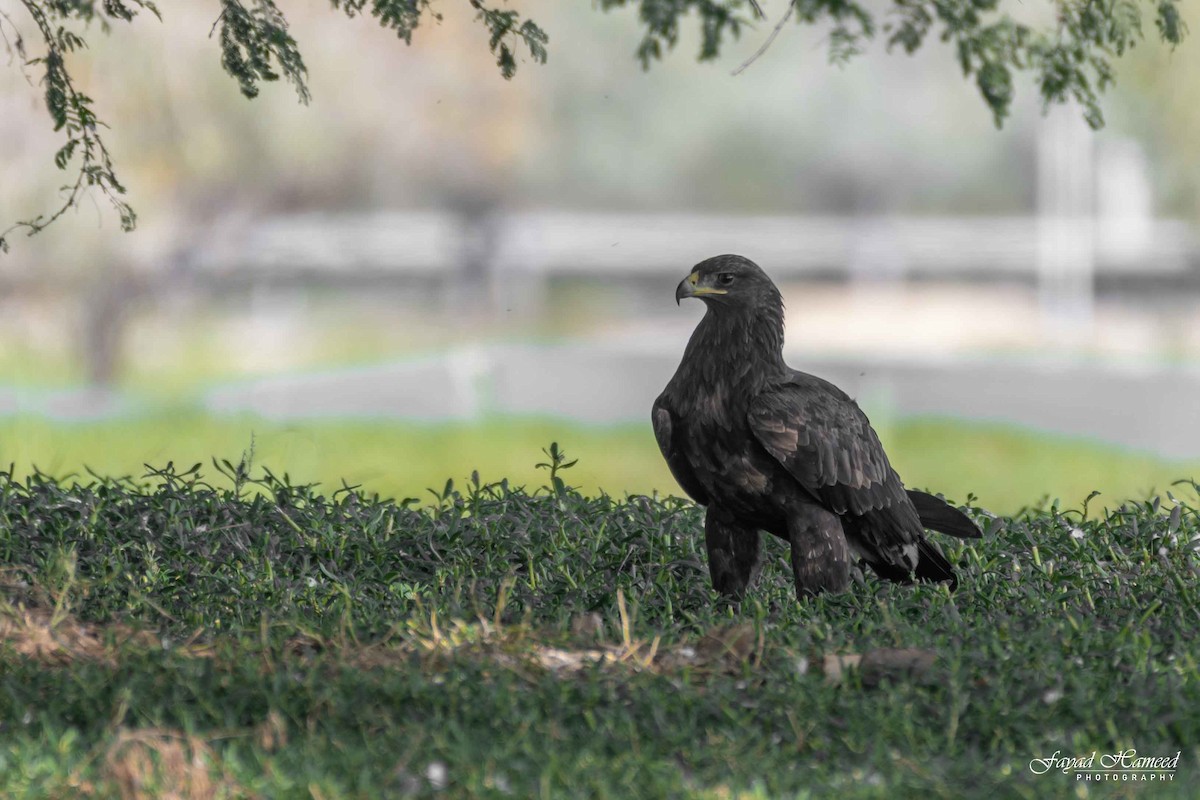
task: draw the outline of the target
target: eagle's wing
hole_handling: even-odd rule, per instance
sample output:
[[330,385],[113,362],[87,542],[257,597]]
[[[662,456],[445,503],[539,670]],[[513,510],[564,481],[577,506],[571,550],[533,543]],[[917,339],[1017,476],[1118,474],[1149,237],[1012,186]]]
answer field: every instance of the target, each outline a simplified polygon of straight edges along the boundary
[[[843,522],[861,556],[882,574],[895,573],[897,579],[911,572],[937,580],[953,578],[948,563],[924,537],[920,518],[867,418],[854,401],[837,387],[815,376],[793,371],[786,381],[770,386],[753,400],[748,412],[748,423],[757,440],[794,477],[800,486],[823,506],[843,517]],[[948,574],[942,578],[943,565]]]
[[707,505],[709,501],[708,494],[697,478],[691,466],[687,461],[676,439],[679,434],[678,418],[671,408],[665,394],[659,396],[653,405],[652,420],[656,440],[672,474],[683,489],[693,500],[702,505]]
[[835,513],[859,516],[870,511],[897,505],[911,507],[899,478],[891,467],[880,442],[866,416],[852,399],[834,385],[814,376],[793,372],[789,380],[764,390],[752,401],[748,414],[750,428],[759,442],[809,492]]

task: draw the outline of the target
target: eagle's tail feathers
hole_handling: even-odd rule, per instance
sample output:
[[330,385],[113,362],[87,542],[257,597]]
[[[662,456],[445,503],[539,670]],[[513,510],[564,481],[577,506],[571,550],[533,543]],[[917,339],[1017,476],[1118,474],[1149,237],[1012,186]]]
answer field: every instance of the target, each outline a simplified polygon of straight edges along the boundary
[[927,529],[960,538],[982,538],[982,532],[978,526],[963,513],[936,496],[909,488],[906,493],[916,509],[922,525]]
[[922,538],[918,545],[919,556],[915,573],[918,579],[933,582],[948,582],[950,590],[954,591],[957,587],[957,578],[951,565],[936,545]]
[[917,544],[917,558],[915,570],[911,572],[903,566],[882,559],[865,561],[877,575],[889,581],[900,583],[912,583],[914,575],[919,580],[931,582],[948,582],[952,592],[957,588],[957,578],[951,565],[936,545],[922,538]]

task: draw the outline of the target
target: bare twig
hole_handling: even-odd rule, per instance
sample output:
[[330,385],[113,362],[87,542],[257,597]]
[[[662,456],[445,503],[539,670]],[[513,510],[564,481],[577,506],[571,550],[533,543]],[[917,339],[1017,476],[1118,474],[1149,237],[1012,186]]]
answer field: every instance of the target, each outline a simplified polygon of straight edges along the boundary
[[749,4],[752,8],[757,19],[766,19],[765,15],[758,1],[759,0],[748,0]]
[[[766,52],[780,33],[783,27],[790,18],[794,10],[795,0],[790,0],[787,8],[784,14],[777,23],[765,42],[760,47],[760,48],[738,67],[732,71],[731,75],[736,76],[740,74],[745,70]],[[754,3],[756,10],[758,8],[756,3]],[[762,14],[760,8],[757,13]]]
[[213,24],[210,29],[209,38],[211,39],[217,29],[218,26],[226,16],[226,10],[223,8],[221,12],[215,20]]
[[[0,10],[0,37],[3,38],[6,51],[9,55],[9,62],[10,66],[15,57],[20,57],[22,62],[26,59],[23,46],[23,41],[18,28],[6,11]],[[10,40],[4,32],[4,22],[13,28],[14,36],[14,40]]]

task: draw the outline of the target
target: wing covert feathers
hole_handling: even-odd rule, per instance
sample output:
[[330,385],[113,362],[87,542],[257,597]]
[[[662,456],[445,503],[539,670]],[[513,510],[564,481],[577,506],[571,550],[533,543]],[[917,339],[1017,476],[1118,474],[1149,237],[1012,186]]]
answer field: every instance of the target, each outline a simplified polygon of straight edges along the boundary
[[[751,430],[760,443],[818,502],[842,517],[843,525],[860,556],[881,576],[895,581],[910,582],[914,573],[919,579],[955,582],[954,570],[937,547],[925,539],[922,519],[890,463],[868,419],[854,401],[830,383],[796,372],[790,381],[762,392],[751,404],[748,417]],[[918,498],[938,525],[964,531],[968,518],[926,494]]]
[[666,405],[661,395],[655,402],[652,412],[652,422],[656,440],[673,476],[687,494],[696,502],[702,505],[706,505],[710,502],[707,494],[675,440],[677,427],[674,423],[674,414]]
[[835,387],[812,376],[799,374],[792,381],[765,391],[752,401],[748,414],[749,427],[760,443],[805,488],[835,513],[860,515],[882,508],[908,506],[902,484],[890,466],[881,444],[865,415],[851,399]]

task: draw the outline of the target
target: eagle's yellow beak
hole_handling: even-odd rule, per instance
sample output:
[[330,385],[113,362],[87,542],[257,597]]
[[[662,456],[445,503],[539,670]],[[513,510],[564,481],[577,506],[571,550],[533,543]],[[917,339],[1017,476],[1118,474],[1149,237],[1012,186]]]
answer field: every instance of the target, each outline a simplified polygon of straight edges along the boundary
[[699,273],[694,271],[679,284],[676,291],[675,296],[678,305],[682,299],[690,297],[695,297],[707,295],[722,295],[727,294],[726,290],[705,286],[698,285],[700,278]]

